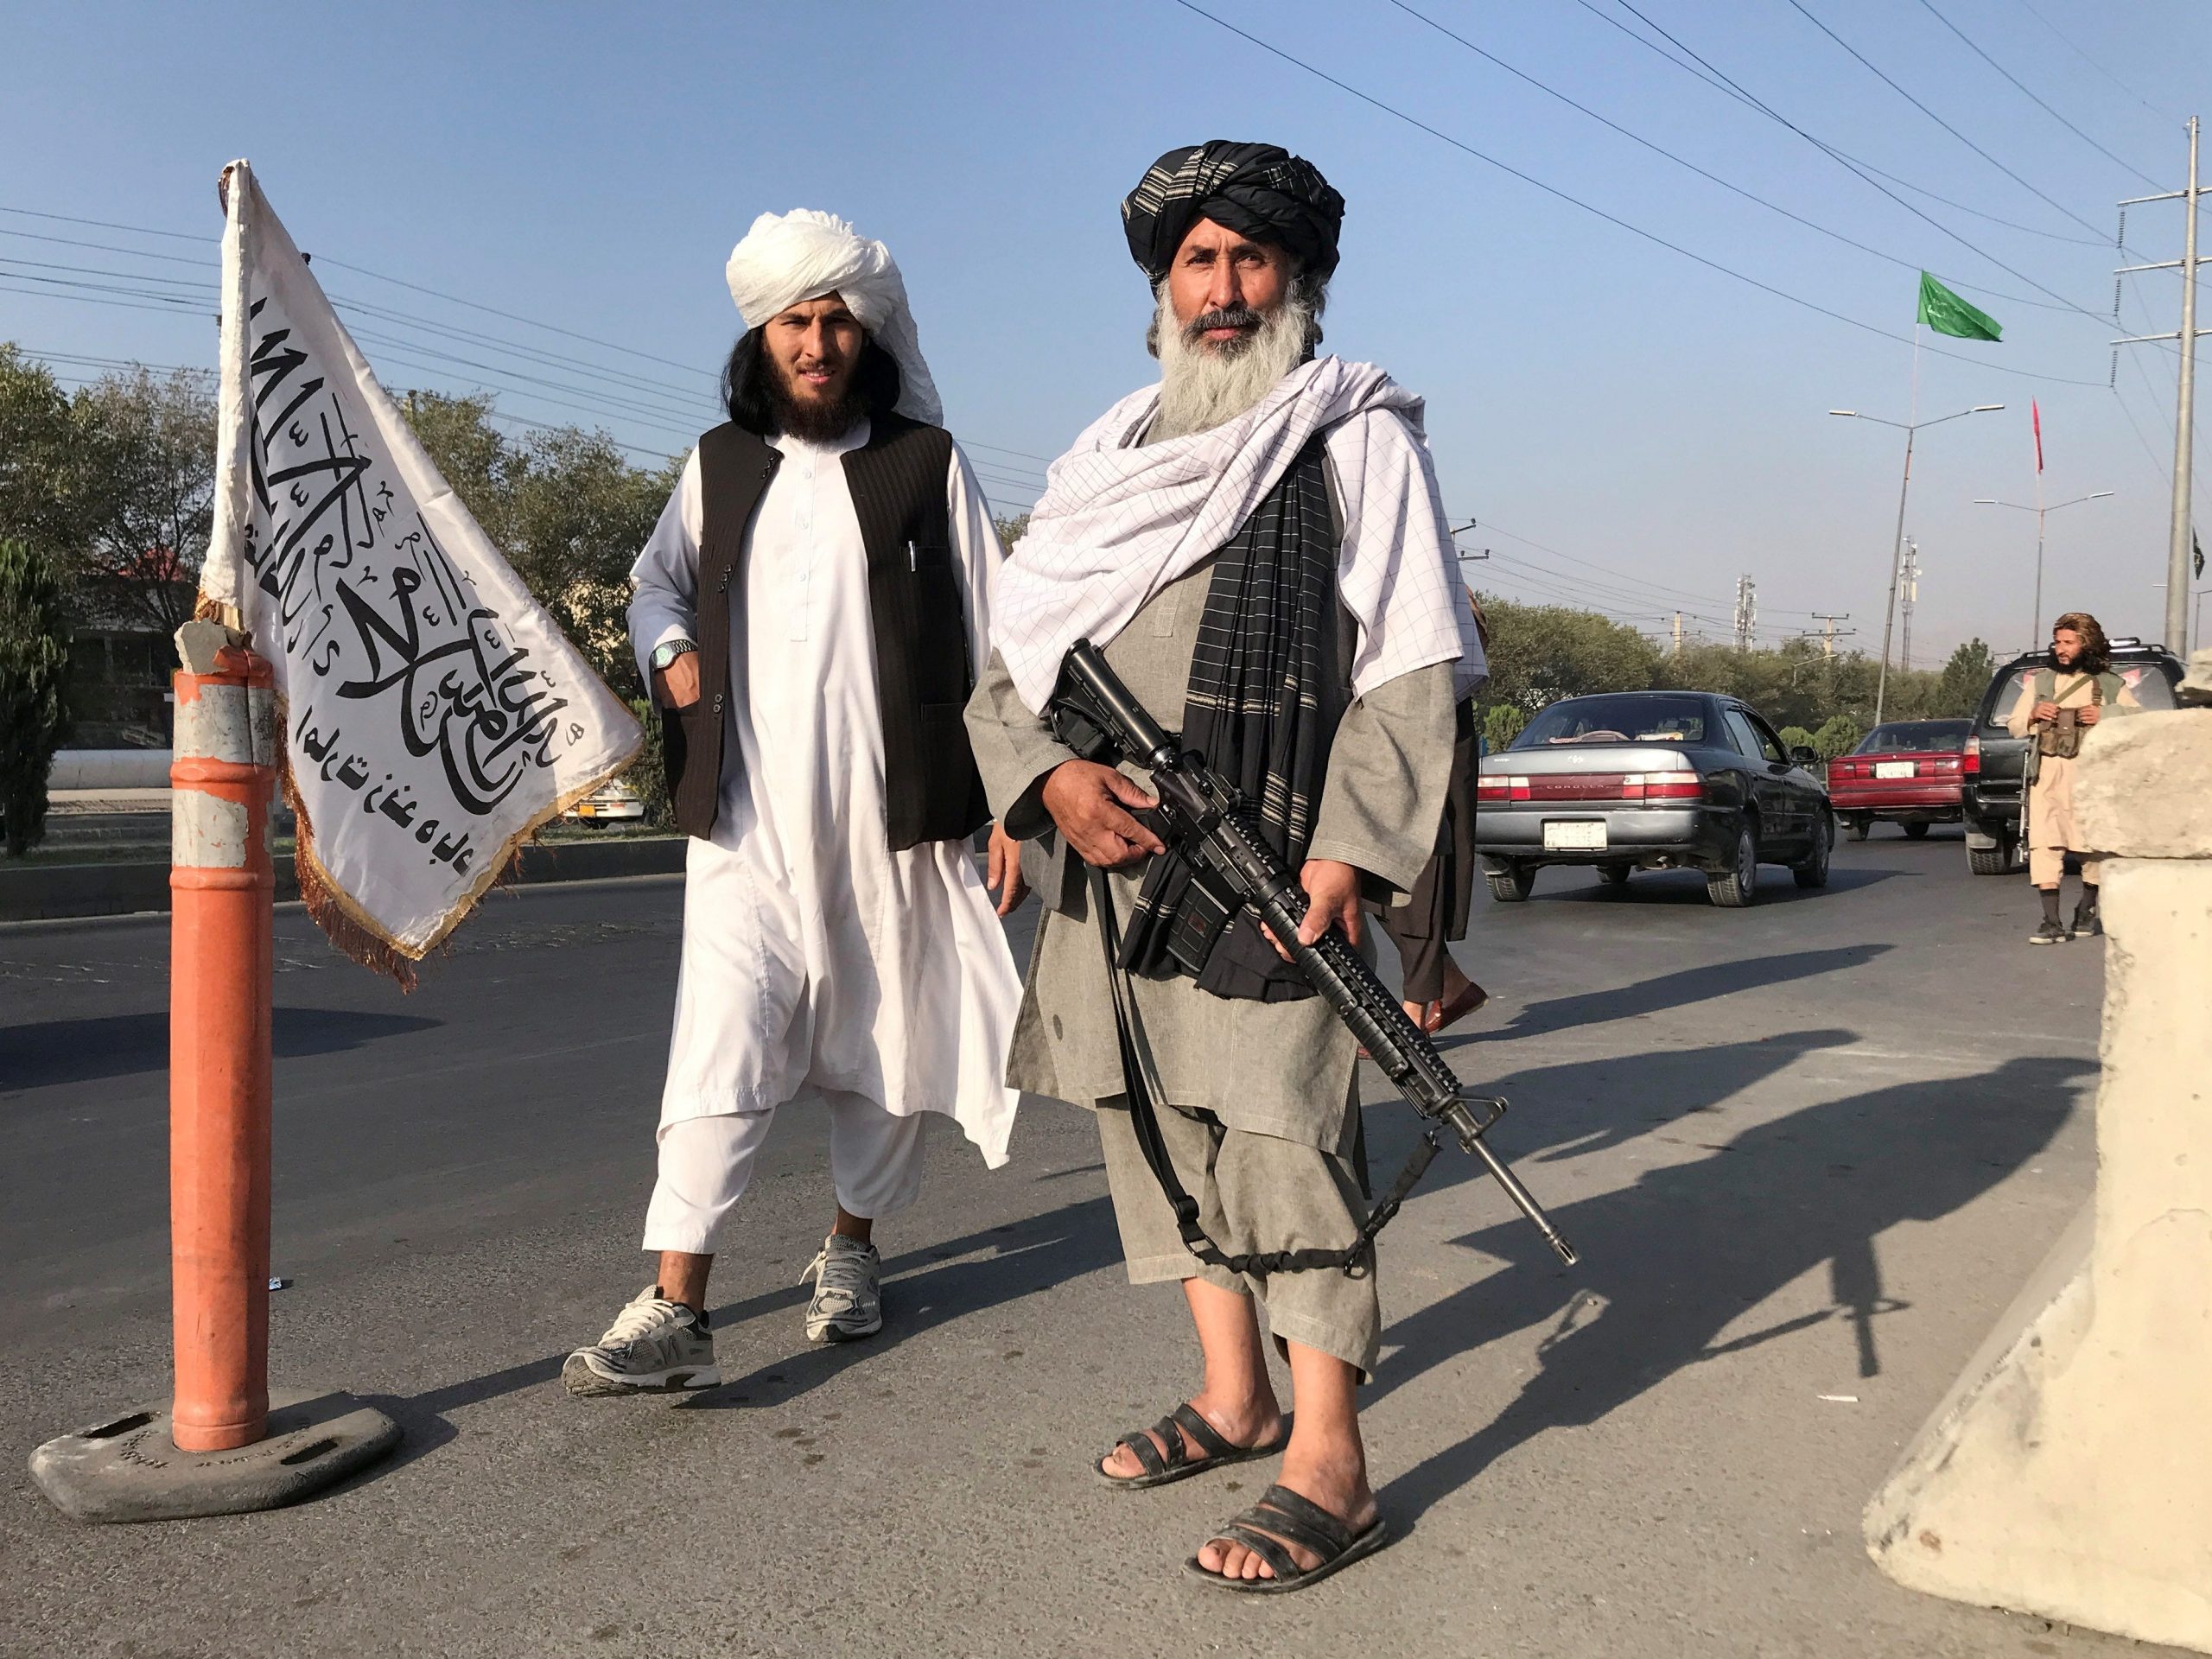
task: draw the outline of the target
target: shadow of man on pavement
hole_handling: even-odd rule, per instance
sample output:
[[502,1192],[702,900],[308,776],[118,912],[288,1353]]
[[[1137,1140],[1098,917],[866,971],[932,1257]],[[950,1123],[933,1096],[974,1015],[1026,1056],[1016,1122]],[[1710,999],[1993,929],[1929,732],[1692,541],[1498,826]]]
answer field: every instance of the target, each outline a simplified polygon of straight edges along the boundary
[[[1459,1241],[1511,1263],[1390,1327],[1399,1345],[1377,1370],[1380,1393],[1399,1389],[1477,1343],[1548,1324],[1537,1373],[1488,1425],[1394,1479],[1382,1495],[1387,1511],[1408,1522],[1480,1475],[1493,1461],[1548,1430],[1591,1425],[1692,1364],[1717,1359],[1839,1318],[1852,1323],[1863,1376],[1879,1374],[1875,1318],[1909,1304],[1886,1294],[1874,1241],[1899,1222],[1937,1220],[1979,1198],[2045,1148],[2073,1109],[2075,1081],[2095,1069],[2088,1059],[2024,1056],[1972,1077],[1914,1082],[1816,1104],[1713,1145],[1710,1157],[1646,1172],[1630,1186],[1552,1211],[1584,1255],[1579,1268],[1560,1268],[1518,1216]],[[1719,1333],[1804,1274],[1827,1266],[1834,1301],[1830,1307],[1721,1342]]]

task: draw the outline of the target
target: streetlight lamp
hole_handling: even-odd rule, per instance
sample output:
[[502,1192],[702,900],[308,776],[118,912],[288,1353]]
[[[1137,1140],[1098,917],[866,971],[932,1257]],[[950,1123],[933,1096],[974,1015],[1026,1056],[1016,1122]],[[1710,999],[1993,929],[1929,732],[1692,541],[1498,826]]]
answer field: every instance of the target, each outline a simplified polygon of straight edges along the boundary
[[2033,649],[2041,645],[2040,608],[2044,555],[2044,519],[2047,512],[2087,501],[2113,497],[2114,492],[2101,491],[2046,507],[2040,502],[2031,506],[1988,499],[1975,499],[1974,505],[1991,505],[2036,513],[2037,525],[2034,612],[2029,646]]
[[1904,527],[1915,441],[1919,429],[1973,414],[2002,410],[2004,404],[1979,405],[1928,421],[1916,420],[1898,423],[1848,410],[1830,410],[1831,416],[1866,420],[1905,431],[1906,436],[1897,525],[1894,540],[1874,721],[1878,727],[1881,722],[1885,699],[1887,672],[1904,547]]

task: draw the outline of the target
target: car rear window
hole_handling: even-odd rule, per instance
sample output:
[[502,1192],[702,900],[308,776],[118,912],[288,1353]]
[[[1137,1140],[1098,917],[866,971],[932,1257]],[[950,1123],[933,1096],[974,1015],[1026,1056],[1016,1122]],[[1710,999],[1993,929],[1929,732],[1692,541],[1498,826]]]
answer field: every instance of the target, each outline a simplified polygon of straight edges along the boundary
[[1943,752],[1961,747],[1972,726],[1968,720],[1891,723],[1878,727],[1855,748],[1854,753]]
[[[2115,664],[2113,670],[2145,709],[2171,709],[2177,707],[2171,682],[2154,663],[2124,663]],[[1990,728],[2003,728],[2039,669],[2033,664],[2011,671],[1985,723]],[[2069,675],[2060,671],[2057,683],[2064,684]]]
[[1577,699],[1554,705],[1538,715],[1510,747],[1515,749],[1541,748],[1580,743],[1671,742],[1700,744],[1707,742],[1707,705],[1696,698],[1624,695]]

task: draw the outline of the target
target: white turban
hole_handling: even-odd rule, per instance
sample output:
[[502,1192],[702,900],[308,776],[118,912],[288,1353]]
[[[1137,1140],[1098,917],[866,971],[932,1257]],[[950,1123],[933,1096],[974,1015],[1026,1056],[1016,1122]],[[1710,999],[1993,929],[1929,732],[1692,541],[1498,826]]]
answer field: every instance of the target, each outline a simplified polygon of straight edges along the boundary
[[874,343],[891,355],[901,373],[898,412],[930,425],[942,424],[942,405],[922,355],[901,273],[884,243],[862,238],[844,219],[815,210],[797,209],[786,214],[765,213],[757,218],[731,254],[725,271],[729,289],[747,328],[758,328],[797,302],[837,293]]

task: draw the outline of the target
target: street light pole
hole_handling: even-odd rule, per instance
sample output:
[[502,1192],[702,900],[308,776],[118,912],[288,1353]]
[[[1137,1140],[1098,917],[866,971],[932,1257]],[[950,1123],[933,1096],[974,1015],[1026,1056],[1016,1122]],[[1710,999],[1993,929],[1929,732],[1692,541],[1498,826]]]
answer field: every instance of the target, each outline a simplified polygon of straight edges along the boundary
[[1914,448],[1918,429],[1974,413],[1999,411],[2004,404],[1980,405],[1926,422],[1897,423],[1847,410],[1830,410],[1831,416],[1861,419],[1904,429],[1907,435],[1892,554],[1874,721],[1879,726],[1885,704],[1886,684],[1904,548],[1904,531]]
[[1974,505],[1990,505],[2035,513],[2037,519],[2037,549],[2035,573],[2035,611],[2029,643],[2031,649],[2039,645],[2043,639],[2040,620],[2045,542],[2045,521],[2048,512],[2055,512],[2088,501],[2112,498],[2115,493],[2111,491],[2099,491],[2046,507],[2042,499],[2041,479],[2037,479],[2037,502],[2032,505],[2011,503],[1992,499],[1975,499]]

